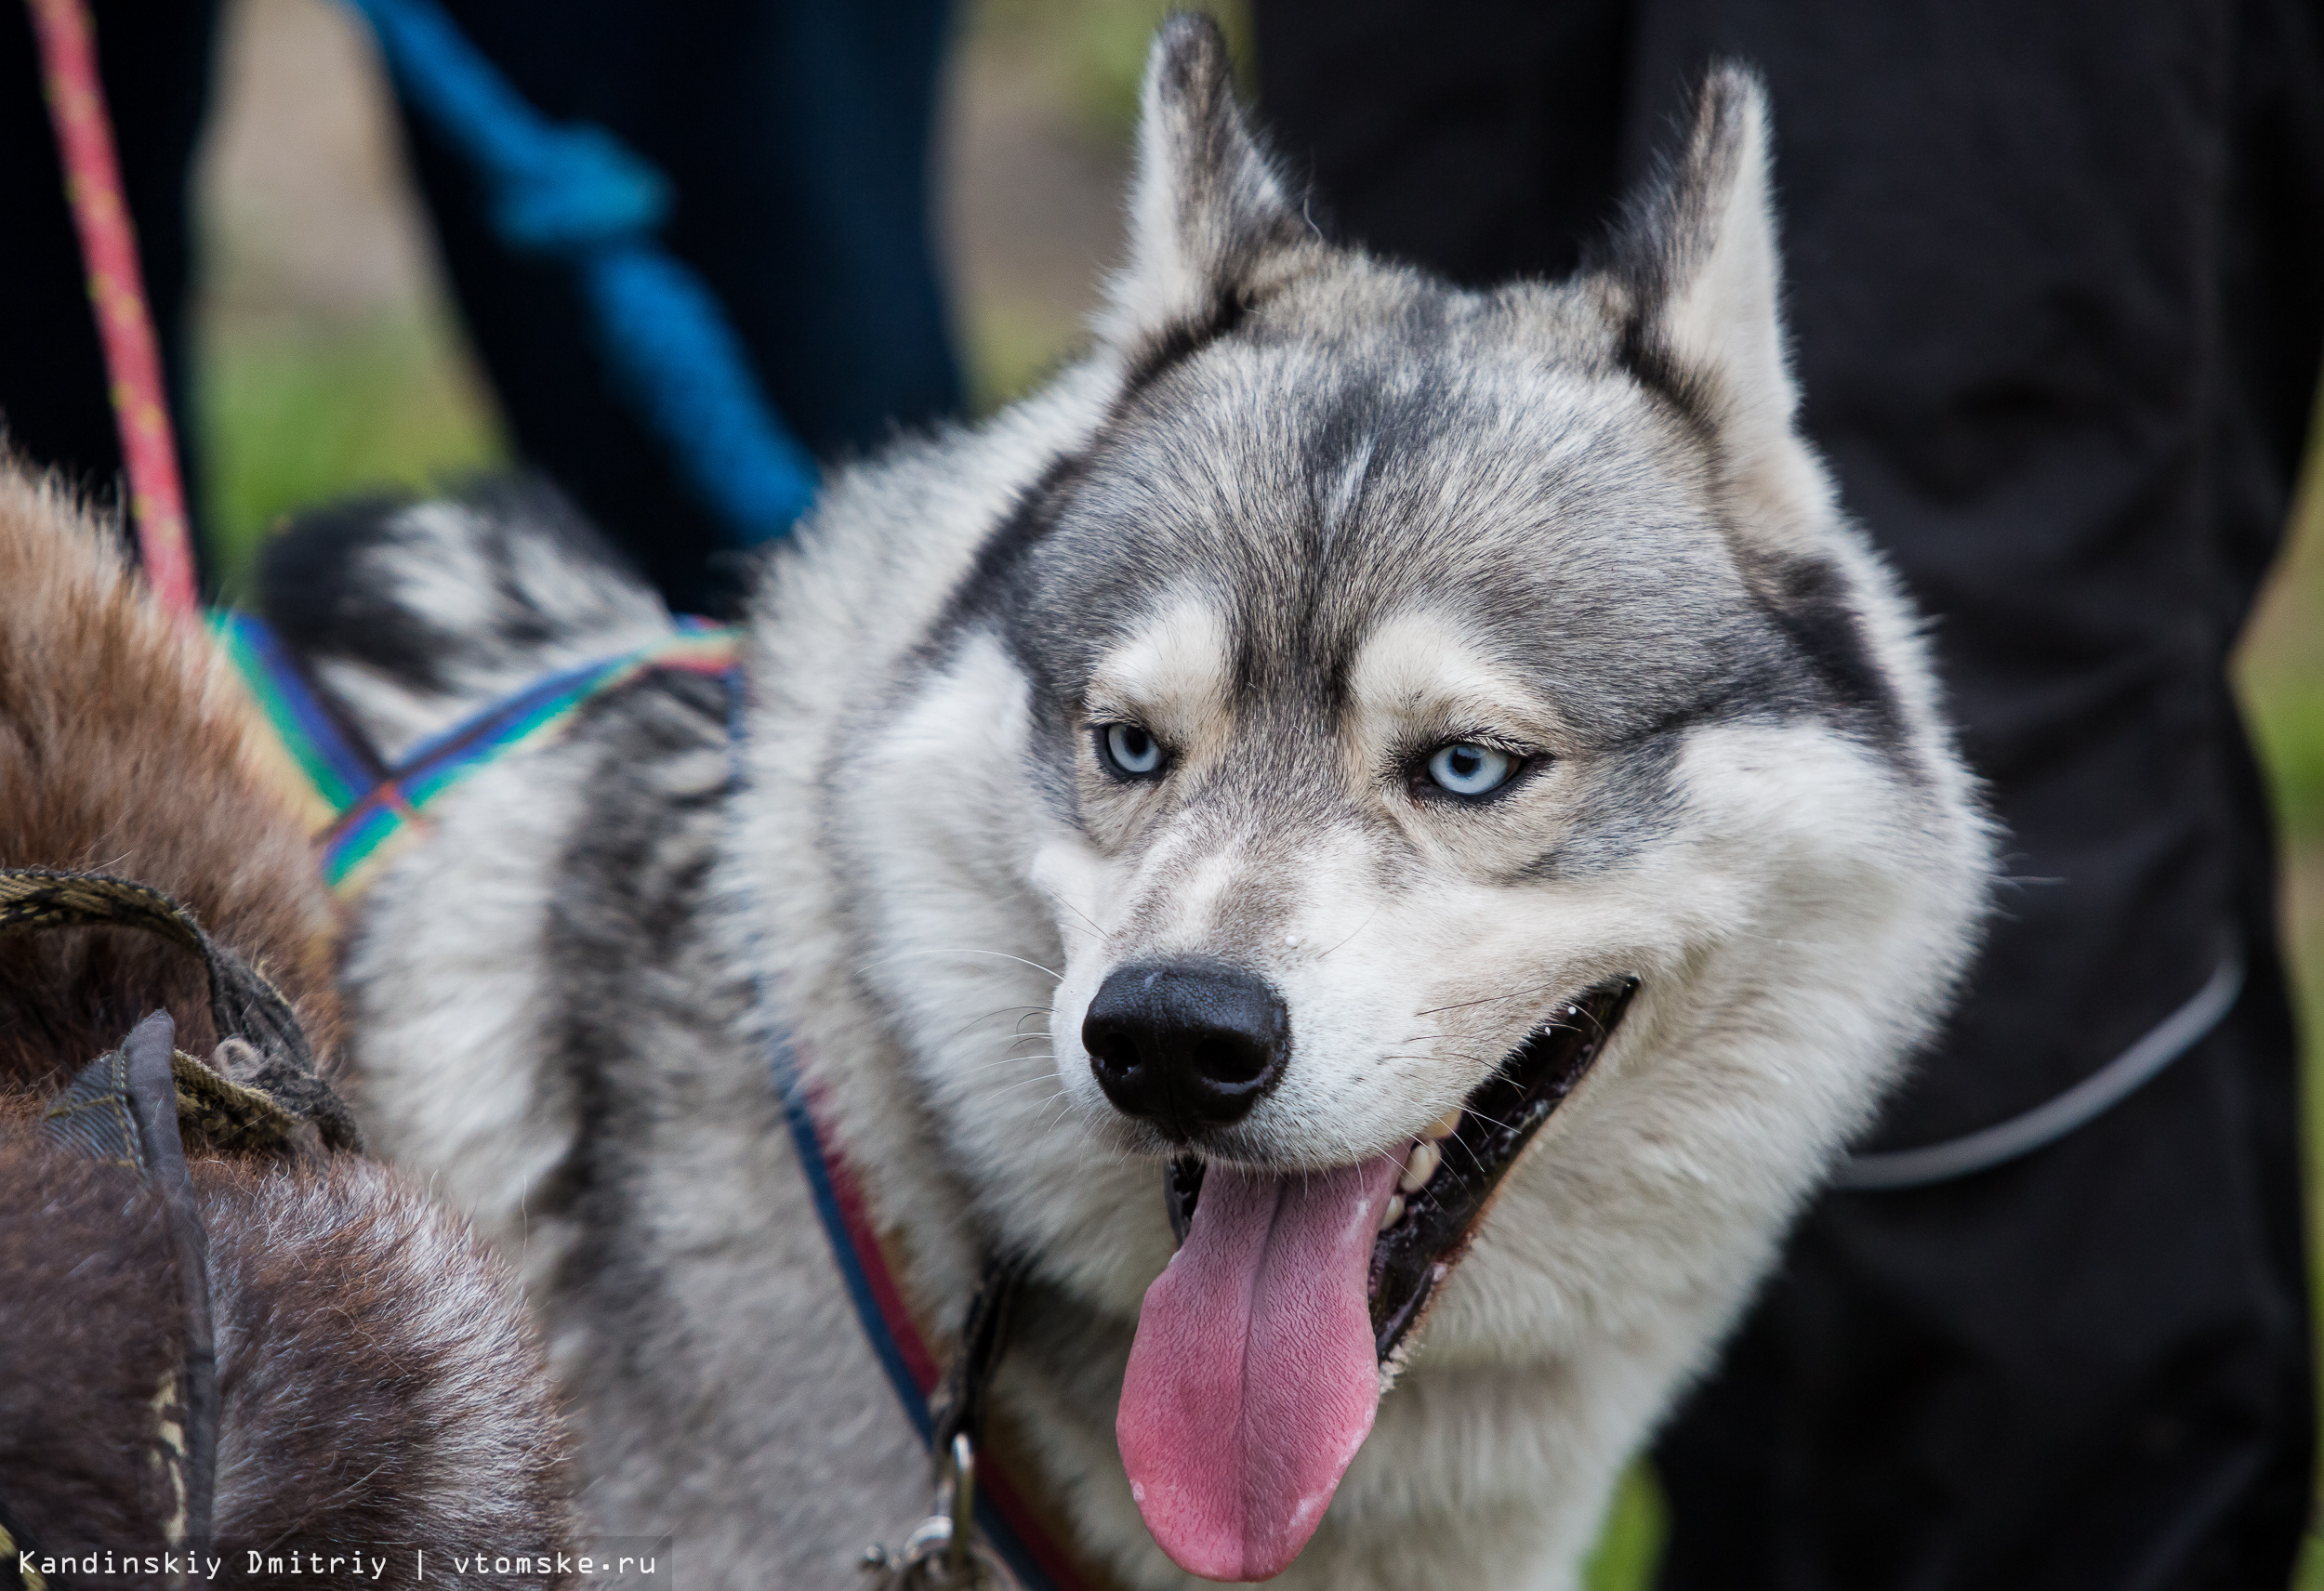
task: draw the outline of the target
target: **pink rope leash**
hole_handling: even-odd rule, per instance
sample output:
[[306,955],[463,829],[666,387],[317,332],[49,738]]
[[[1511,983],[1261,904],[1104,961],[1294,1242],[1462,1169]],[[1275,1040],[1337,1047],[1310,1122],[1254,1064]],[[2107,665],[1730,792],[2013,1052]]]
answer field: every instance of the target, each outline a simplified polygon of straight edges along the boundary
[[190,616],[197,611],[197,596],[182,491],[161,366],[97,60],[93,27],[86,0],[27,0],[40,45],[46,95],[64,168],[65,185],[87,272],[87,290],[99,326],[131,494],[133,515],[146,577],[166,610]]

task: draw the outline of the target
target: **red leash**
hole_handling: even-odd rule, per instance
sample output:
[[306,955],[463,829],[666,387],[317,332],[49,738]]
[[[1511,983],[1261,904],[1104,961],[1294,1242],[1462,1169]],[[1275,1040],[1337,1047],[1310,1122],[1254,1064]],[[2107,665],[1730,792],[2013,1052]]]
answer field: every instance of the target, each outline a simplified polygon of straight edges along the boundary
[[85,0],[28,0],[42,56],[46,95],[64,171],[66,190],[87,272],[87,288],[103,347],[146,578],[166,610],[190,616],[197,611],[196,588],[178,467],[159,357],[97,61],[92,22]]

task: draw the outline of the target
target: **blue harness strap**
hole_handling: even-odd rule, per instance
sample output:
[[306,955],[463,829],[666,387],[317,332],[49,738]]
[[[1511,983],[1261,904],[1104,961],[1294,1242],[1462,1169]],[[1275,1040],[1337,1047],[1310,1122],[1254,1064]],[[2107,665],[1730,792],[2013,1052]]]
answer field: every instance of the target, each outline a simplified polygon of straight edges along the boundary
[[[896,1287],[850,1169],[827,1142],[811,1107],[788,1042],[778,1032],[770,1041],[771,1067],[795,1148],[832,1253],[867,1340],[923,1445],[933,1442],[935,1424],[930,1398],[942,1377]],[[1025,1591],[1073,1591],[1080,1581],[988,1454],[980,1460],[975,1508],[978,1527],[987,1545],[1006,1562]]]
[[[770,1070],[799,1163],[832,1253],[865,1335],[906,1415],[924,1444],[932,1443],[937,1427],[930,1400],[943,1375],[898,1286],[852,1167],[821,1124],[789,1036],[771,1022],[768,1036]],[[1095,1577],[1070,1558],[989,1453],[979,1462],[975,1511],[979,1532],[1027,1591],[1075,1591],[1096,1584]],[[747,787],[742,759],[745,693],[741,669],[729,675],[729,734],[735,788]],[[763,986],[759,992],[760,1010],[770,1010]]]

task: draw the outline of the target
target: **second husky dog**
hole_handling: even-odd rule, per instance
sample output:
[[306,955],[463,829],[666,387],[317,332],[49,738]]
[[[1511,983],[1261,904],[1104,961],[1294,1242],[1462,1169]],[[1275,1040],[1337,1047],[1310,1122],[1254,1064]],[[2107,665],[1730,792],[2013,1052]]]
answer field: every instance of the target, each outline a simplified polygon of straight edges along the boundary
[[[1570,1586],[1618,1472],[1748,1300],[1791,1218],[1941,1013],[1984,910],[1988,843],[1910,612],[1792,424],[1760,91],[1737,71],[1712,73],[1682,157],[1642,201],[1606,263],[1568,282],[1470,293],[1323,241],[1240,117],[1216,31],[1182,18],[1157,39],[1146,81],[1129,260],[1089,361],[984,427],[912,442],[841,477],[766,580],[750,625],[737,767],[717,683],[663,674],[597,701],[572,734],[478,774],[374,894],[350,969],[372,1133],[522,1258],[583,1434],[599,1530],[676,1534],[698,1584],[849,1585],[858,1550],[925,1509],[927,1466],[853,1321],[767,1076],[769,1030],[786,1038],[926,1322],[950,1327],[993,1252],[1026,1256],[1032,1277],[993,1398],[1076,1556],[1125,1585],[1268,1578],[1313,1587]],[[506,494],[328,518],[275,549],[269,611],[390,755],[549,669],[652,643],[671,626],[654,599],[552,509]]]

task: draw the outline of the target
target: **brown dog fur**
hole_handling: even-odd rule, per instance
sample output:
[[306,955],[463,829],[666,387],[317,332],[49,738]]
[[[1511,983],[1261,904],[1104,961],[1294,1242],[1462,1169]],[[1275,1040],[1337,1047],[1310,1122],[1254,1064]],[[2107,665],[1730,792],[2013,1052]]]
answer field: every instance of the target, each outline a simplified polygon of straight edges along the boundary
[[[295,814],[268,787],[256,750],[267,730],[239,682],[196,625],[165,615],[124,566],[114,536],[52,485],[0,462],[0,866],[107,872],[145,882],[177,898],[213,935],[258,966],[292,1002],[320,1060],[337,1050],[338,1009],[331,990],[333,910]],[[0,936],[0,1085],[51,1091],[80,1063],[113,1046],[145,1012],[166,1006],[178,1024],[179,1048],[205,1055],[215,1045],[201,966],[182,950],[149,935],[112,928]]]
[[[195,1158],[191,1194],[207,1233],[219,1396],[213,1550],[223,1556],[302,1543],[456,1545],[541,1551],[571,1542],[564,1441],[542,1361],[515,1284],[458,1222],[386,1168],[349,1154],[317,1160]],[[292,1002],[328,1075],[339,1035],[331,987],[334,913],[296,815],[265,783],[261,717],[200,629],[160,612],[118,555],[112,535],[55,489],[0,460],[0,865],[102,871],[158,887],[188,906],[216,939],[264,971]],[[0,932],[0,1508],[44,1551],[157,1549],[173,1504],[154,1463],[155,1393],[182,1361],[189,1335],[161,1198],[127,1168],[84,1160],[43,1138],[36,1119],[44,1100],[157,1006],[172,1011],[181,1049],[203,1056],[215,1043],[199,960],[177,945],[125,929]]]
[[48,1147],[20,1126],[0,1127],[0,1339],[8,1345],[0,1364],[0,1509],[43,1548],[59,1547],[74,1537],[128,1547],[158,1542],[168,1505],[155,1456],[155,1426],[152,1400],[186,1349],[182,1295],[162,1201],[125,1167],[98,1164]]

